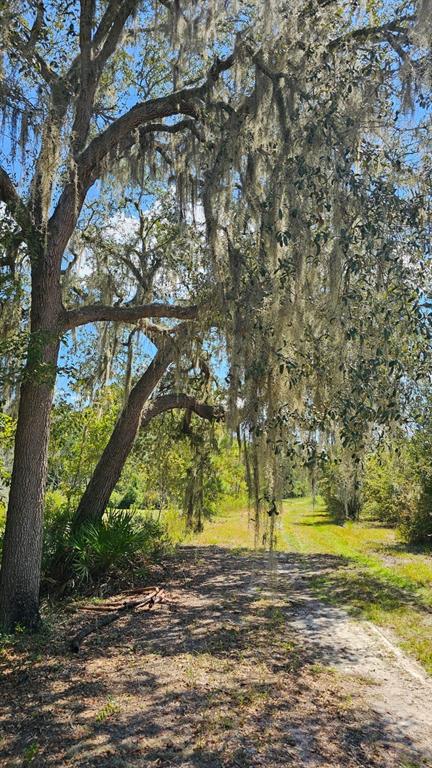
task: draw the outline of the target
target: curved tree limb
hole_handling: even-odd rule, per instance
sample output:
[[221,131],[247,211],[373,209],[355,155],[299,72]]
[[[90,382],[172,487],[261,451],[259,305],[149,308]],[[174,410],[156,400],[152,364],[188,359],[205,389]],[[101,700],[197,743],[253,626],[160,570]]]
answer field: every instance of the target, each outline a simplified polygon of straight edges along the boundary
[[400,25],[406,22],[415,21],[416,17],[414,14],[400,16],[400,19],[394,19],[381,25],[364,27],[361,27],[331,41],[328,47],[331,52],[345,43],[353,42],[358,43],[364,42],[370,38],[378,38],[386,39],[388,32],[397,32],[406,33],[407,28]]
[[141,429],[145,428],[152,419],[163,412],[176,409],[186,409],[192,411],[202,418],[211,421],[221,421],[224,417],[224,411],[222,406],[215,406],[207,403],[201,402],[190,396],[182,393],[172,394],[160,395],[149,403],[143,414],[141,424]]
[[222,73],[232,67],[234,62],[234,53],[224,59],[216,59],[208,72],[204,83],[198,87],[184,88],[167,95],[137,104],[110,124],[107,128],[92,140],[76,159],[76,165],[70,179],[66,184],[60,196],[56,207],[49,221],[49,233],[58,262],[71,236],[77,216],[82,206],[88,191],[100,175],[103,163],[106,157],[115,152],[137,131],[148,125],[148,130],[152,130],[150,123],[181,114],[191,118],[198,118],[202,111],[206,94]]

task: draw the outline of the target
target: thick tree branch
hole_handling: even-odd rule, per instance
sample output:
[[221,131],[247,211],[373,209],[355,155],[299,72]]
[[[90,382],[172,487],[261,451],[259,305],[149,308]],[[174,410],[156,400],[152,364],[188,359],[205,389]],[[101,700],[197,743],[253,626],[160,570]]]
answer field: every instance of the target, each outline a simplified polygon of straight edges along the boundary
[[90,59],[90,51],[92,39],[92,31],[94,7],[93,0],[80,0],[80,27],[79,32],[81,56],[81,65],[82,67],[89,63]]
[[80,63],[79,93],[75,109],[75,116],[71,134],[72,140],[72,147],[74,155],[84,147],[89,130],[95,94],[99,78],[96,66],[92,56],[92,32],[94,13],[94,5],[93,0],[80,0],[80,20],[79,31],[80,53],[79,59]]
[[49,223],[49,233],[59,261],[72,233],[76,220],[89,189],[99,176],[104,159],[111,154],[115,154],[122,143],[147,124],[180,114],[195,118],[199,117],[202,112],[205,97],[212,85],[219,77],[221,73],[229,69],[234,64],[234,53],[224,59],[217,59],[209,70],[206,80],[200,87],[185,88],[168,95],[147,101],[136,105],[116,120],[104,131],[95,138],[77,158],[76,167],[70,180],[63,189],[54,212]]
[[143,414],[141,422],[141,429],[145,428],[152,419],[163,412],[176,409],[186,409],[195,413],[202,418],[211,421],[221,421],[224,417],[224,411],[222,406],[215,406],[207,403],[201,402],[190,396],[182,393],[174,394],[160,395],[149,403]]
[[95,35],[103,46],[97,55],[95,41],[92,39],[92,30],[94,18],[94,5],[93,0],[81,0],[80,29],[80,90],[75,113],[74,125],[72,131],[74,154],[82,149],[88,136],[95,94],[105,65],[116,49],[128,19],[136,8],[138,0],[124,0],[120,3],[115,3],[115,14],[113,7],[109,8],[110,12],[105,22],[109,20],[109,24],[104,24],[106,37],[104,41],[100,36],[100,26]]
[[[95,170],[99,169],[101,161],[120,144],[123,139],[146,124],[179,114],[183,114],[196,119],[200,114],[203,104],[203,100],[211,83],[216,82],[221,73],[232,67],[234,60],[233,54],[223,60],[217,59],[209,70],[206,81],[200,86],[182,89],[166,96],[150,100],[136,105],[116,120],[103,132],[94,139],[82,154],[79,161],[80,168],[79,173],[83,180],[92,176]],[[161,125],[155,129],[171,132],[176,132],[181,127]],[[186,125],[190,127],[190,122]],[[184,123],[181,128],[185,127]]]
[[338,48],[343,44],[352,42],[356,43],[360,43],[372,38],[385,39],[389,32],[401,32],[406,33],[407,28],[400,25],[406,22],[415,21],[416,15],[405,15],[381,25],[365,27],[356,29],[330,42],[328,49],[332,51]]
[[18,194],[12,181],[6,171],[0,165],[0,201],[5,204],[7,209],[27,236],[33,231],[33,223],[27,207]]
[[151,303],[145,305],[125,307],[120,307],[101,305],[90,305],[70,310],[64,310],[62,327],[64,331],[90,323],[104,321],[111,321],[127,323],[133,323],[145,318],[172,318],[186,320],[193,320],[198,318],[199,306],[179,306],[160,303]]
[[[197,118],[202,104],[202,88],[191,88],[175,92],[169,95],[147,101],[136,105],[116,120],[103,132],[96,137],[83,152],[79,160],[79,177],[85,188],[87,182],[92,183],[97,177],[103,159],[112,152],[128,138],[145,125],[149,125],[147,130],[153,130],[149,124],[165,118],[181,114]],[[161,130],[163,125],[158,125],[156,130]],[[174,126],[171,130],[175,130]]]
[[[95,57],[101,53],[104,45],[108,43],[108,38],[113,35],[119,24],[124,25],[125,13],[127,18],[135,9],[137,5],[137,0],[124,0],[120,4],[118,0],[109,0],[108,4],[93,38],[93,49]],[[108,45],[112,45],[112,41]]]
[[104,38],[104,42],[100,51],[96,58],[97,66],[101,69],[114,52],[116,50],[117,44],[123,32],[126,23],[128,19],[134,12],[138,4],[138,0],[126,0],[119,6],[118,0],[111,4],[106,13],[106,18],[102,19],[101,23],[94,37],[93,48],[96,49]]

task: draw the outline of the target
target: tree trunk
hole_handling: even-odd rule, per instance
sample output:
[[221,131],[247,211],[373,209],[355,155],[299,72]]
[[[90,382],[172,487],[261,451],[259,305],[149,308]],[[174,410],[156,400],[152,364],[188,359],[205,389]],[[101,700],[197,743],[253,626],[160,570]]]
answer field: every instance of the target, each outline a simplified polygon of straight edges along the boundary
[[103,452],[76,511],[72,525],[76,528],[85,523],[100,521],[107,506],[110,497],[120,477],[123,468],[132,448],[140,427],[142,413],[146,402],[166,371],[173,359],[174,347],[172,343],[168,342],[159,351],[145,372],[132,389],[127,402],[120,415],[106,448]]
[[190,533],[193,529],[193,515],[194,511],[195,491],[195,474],[193,466],[189,472],[189,476],[186,487],[185,494],[185,502],[184,502],[186,521],[186,530]]
[[37,627],[39,620],[39,594],[43,531],[43,504],[46,481],[50,420],[59,347],[58,319],[59,297],[53,273],[45,269],[48,260],[34,266],[32,299],[31,328],[27,360],[21,391],[14,454],[14,459],[4,540],[0,581],[0,627],[5,631],[11,631],[18,625],[31,629]]
[[0,585],[0,625],[4,631],[13,630],[17,624],[33,630],[39,622],[39,592],[43,529],[43,502],[46,479],[50,413],[52,405],[53,386],[42,386],[29,381],[22,386],[15,444],[15,452],[4,541]]

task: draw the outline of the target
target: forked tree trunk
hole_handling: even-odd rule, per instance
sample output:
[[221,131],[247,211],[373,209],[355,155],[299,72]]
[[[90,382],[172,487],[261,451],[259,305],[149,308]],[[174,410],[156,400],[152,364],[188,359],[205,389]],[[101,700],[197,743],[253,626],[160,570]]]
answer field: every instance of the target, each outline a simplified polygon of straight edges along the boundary
[[77,528],[85,523],[100,521],[107,506],[111,495],[119,479],[126,460],[130,453],[140,427],[143,409],[148,399],[161,379],[173,359],[174,353],[174,345],[168,341],[159,351],[145,372],[132,389],[127,402],[121,413],[106,447],[103,452],[79,504],[74,517],[73,526]]
[[43,505],[47,471],[48,446],[51,412],[59,347],[58,316],[58,295],[56,287],[52,285],[53,275],[43,271],[43,264],[33,279],[31,330],[27,362],[21,389],[14,454],[14,460],[4,540],[0,581],[0,627],[5,631],[12,631],[18,625],[32,630],[39,624],[39,594],[43,531]]

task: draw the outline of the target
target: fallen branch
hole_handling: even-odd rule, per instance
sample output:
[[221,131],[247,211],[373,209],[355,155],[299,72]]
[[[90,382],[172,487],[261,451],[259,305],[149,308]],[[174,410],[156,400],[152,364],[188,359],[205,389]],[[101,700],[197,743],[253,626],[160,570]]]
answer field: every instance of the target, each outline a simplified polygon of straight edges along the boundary
[[[145,608],[150,611],[155,604],[162,602],[164,598],[164,594],[162,589],[157,587],[143,599],[127,601],[120,605],[117,610],[112,611],[112,607],[109,608],[109,613],[97,620],[92,624],[82,629],[74,636],[70,642],[70,650],[75,653],[79,652],[82,643],[85,638],[101,629],[113,623],[124,615],[128,611],[132,612],[141,608]],[[98,610],[102,607],[98,605]]]
[[[115,611],[120,609],[125,605],[125,601],[117,602],[114,597],[101,603],[87,603],[83,605],[74,605],[67,609],[71,612],[87,611],[92,612],[100,612]],[[139,599],[136,600],[137,603],[142,601],[144,595],[146,596],[150,593],[154,593],[156,588],[153,586],[151,587],[142,587],[129,590],[123,592],[123,596],[135,596]]]
[[123,594],[128,596],[144,594],[145,593],[150,593],[154,592],[155,588],[154,586],[148,586],[146,587],[139,587],[124,591]]

